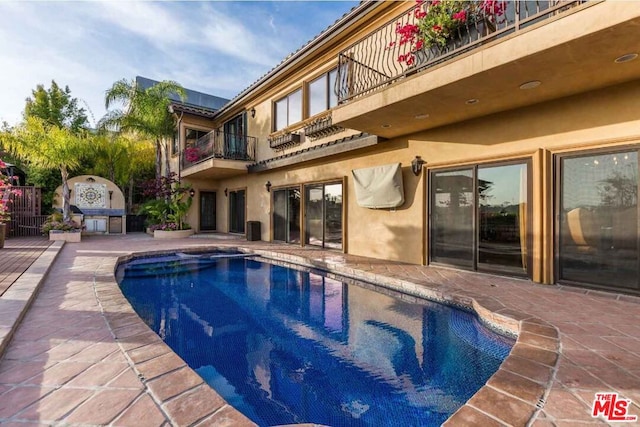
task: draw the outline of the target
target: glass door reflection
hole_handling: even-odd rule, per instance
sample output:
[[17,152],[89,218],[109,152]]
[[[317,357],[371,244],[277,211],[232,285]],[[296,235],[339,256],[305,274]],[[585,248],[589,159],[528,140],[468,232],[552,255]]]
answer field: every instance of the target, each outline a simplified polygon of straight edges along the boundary
[[527,189],[527,164],[514,164],[509,165],[478,168],[478,201],[479,205],[478,268],[496,271],[501,271],[518,274],[526,274],[527,268],[527,222],[528,218]]
[[342,249],[343,211],[343,187],[342,183],[333,183],[329,184],[315,184],[305,186],[305,243],[329,248],[338,249]]
[[432,208],[431,229],[431,261],[439,262],[472,268],[474,261],[474,238],[473,234],[474,210],[474,173],[473,168],[453,171],[437,172],[432,173],[432,197],[431,204]]
[[296,188],[273,190],[273,226],[274,240],[283,241],[289,243],[300,243],[300,190]]
[[640,291],[638,269],[639,260],[638,241],[638,155],[636,151],[626,151],[561,158],[560,163],[559,214],[558,279],[613,289]]

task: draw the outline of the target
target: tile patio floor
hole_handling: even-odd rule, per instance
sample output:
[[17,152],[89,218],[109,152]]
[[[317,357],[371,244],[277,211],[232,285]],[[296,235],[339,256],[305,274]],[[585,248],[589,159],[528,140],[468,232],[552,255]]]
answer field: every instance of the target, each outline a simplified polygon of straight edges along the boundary
[[[226,236],[157,241],[141,233],[124,236],[89,236],[79,244],[53,245],[0,298],[0,339],[8,343],[0,360],[0,425],[121,425],[125,426],[200,425],[253,425],[229,406],[146,327],[123,298],[112,276],[117,257],[135,252],[220,246],[241,246],[270,257],[328,269],[345,276],[359,276],[420,295],[470,304],[491,321],[520,331],[519,341],[496,375],[453,418],[449,425],[507,425],[560,426],[607,425],[589,415],[595,392],[615,391],[634,402],[629,413],[640,416],[640,299],[555,286],[537,285],[527,281],[446,269],[424,267],[341,254],[335,252],[231,239]],[[42,274],[46,273],[45,265],[52,265],[18,327],[12,329]],[[0,260],[6,254],[0,249]]]

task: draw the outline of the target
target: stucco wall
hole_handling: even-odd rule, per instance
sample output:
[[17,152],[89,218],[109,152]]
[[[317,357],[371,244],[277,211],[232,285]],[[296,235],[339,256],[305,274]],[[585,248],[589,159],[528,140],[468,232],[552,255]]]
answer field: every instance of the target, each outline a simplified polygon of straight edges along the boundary
[[[228,202],[222,190],[247,189],[247,220],[259,220],[262,225],[262,240],[271,240],[271,194],[266,191],[264,184],[268,181],[275,187],[346,178],[345,196],[346,216],[346,251],[354,254],[421,264],[427,256],[426,202],[427,174],[417,178],[410,170],[410,162],[417,154],[427,161],[426,168],[448,167],[453,165],[492,162],[518,158],[531,158],[533,173],[533,203],[534,278],[540,281],[550,281],[552,257],[552,154],[570,150],[640,144],[640,112],[637,107],[640,96],[640,80],[579,95],[411,135],[383,142],[374,147],[265,172],[216,181],[193,181],[193,187],[217,191],[217,223],[219,231],[228,231]],[[375,210],[356,206],[351,169],[402,162],[406,203],[399,208]],[[192,224],[197,224],[197,202],[189,217]]]

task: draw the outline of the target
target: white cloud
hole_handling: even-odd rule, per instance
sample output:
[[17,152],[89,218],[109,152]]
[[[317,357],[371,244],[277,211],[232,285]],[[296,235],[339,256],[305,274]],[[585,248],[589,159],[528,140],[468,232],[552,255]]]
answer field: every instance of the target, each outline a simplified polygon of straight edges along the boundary
[[[104,112],[104,93],[115,81],[140,75],[158,80],[172,79],[188,88],[228,98],[232,98],[322,30],[351,5],[343,3],[283,2],[131,2],[127,1],[93,2],[7,2],[0,0],[0,119],[14,124],[20,120],[26,99],[39,83],[49,87],[52,78],[60,85],[69,85],[73,96],[87,102],[98,120]],[[302,26],[298,18],[302,15],[314,17]]]

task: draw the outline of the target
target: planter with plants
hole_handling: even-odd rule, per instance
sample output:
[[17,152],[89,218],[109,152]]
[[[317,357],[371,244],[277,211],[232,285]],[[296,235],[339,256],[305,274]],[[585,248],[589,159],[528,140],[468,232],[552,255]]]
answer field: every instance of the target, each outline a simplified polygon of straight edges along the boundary
[[139,213],[146,215],[149,223],[147,229],[148,233],[153,234],[154,238],[178,238],[187,237],[195,232],[185,220],[187,214],[192,204],[191,186],[181,184],[175,178],[175,174],[171,174],[171,176],[162,178],[146,184],[144,192],[145,196],[152,196],[157,198],[149,200],[143,204]]
[[79,224],[72,220],[63,220],[63,216],[62,213],[53,213],[42,226],[41,229],[42,233],[49,236],[49,240],[54,241],[58,241],[60,240],[72,243],[76,243],[81,242],[82,228]]

